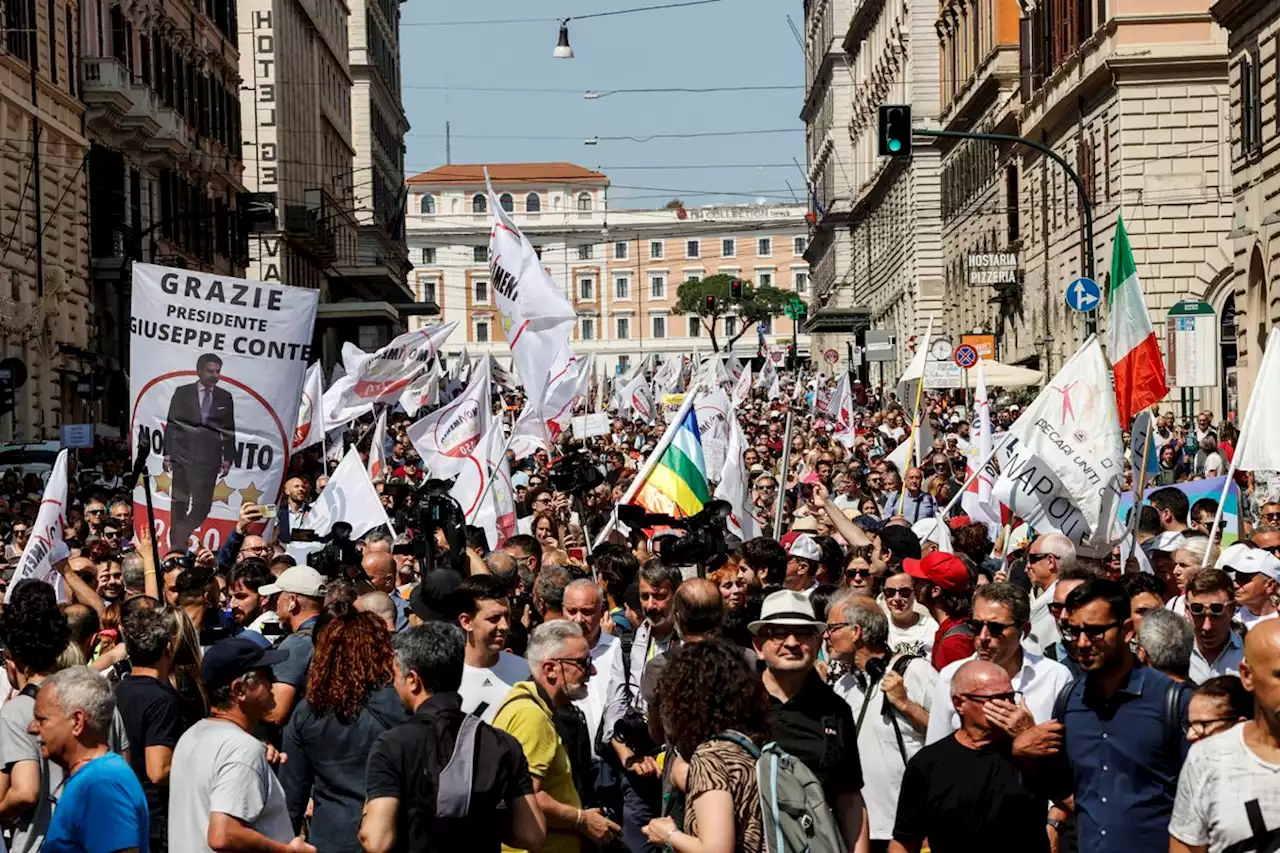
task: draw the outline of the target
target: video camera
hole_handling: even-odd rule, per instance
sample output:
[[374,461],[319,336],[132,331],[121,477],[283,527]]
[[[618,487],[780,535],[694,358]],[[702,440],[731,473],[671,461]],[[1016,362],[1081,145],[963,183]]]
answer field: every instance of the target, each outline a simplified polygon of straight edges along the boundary
[[618,519],[633,529],[664,526],[685,530],[684,534],[673,541],[668,538],[658,540],[658,553],[664,564],[675,566],[697,565],[703,575],[712,564],[724,562],[716,559],[729,553],[728,533],[726,523],[731,511],[731,505],[722,499],[707,502],[699,513],[686,518],[676,518],[665,514],[649,513],[642,507],[634,505],[619,505]]
[[339,521],[333,524],[328,534],[319,538],[308,536],[309,530],[301,537],[297,536],[303,530],[294,530],[293,535],[294,541],[315,541],[324,543],[324,547],[308,556],[308,564],[327,579],[344,576],[346,567],[359,567],[361,559],[356,543],[351,540],[352,526],[346,522]]
[[551,465],[548,472],[548,479],[552,487],[556,491],[578,496],[584,495],[604,482],[604,476],[581,449],[574,449],[568,451]]
[[453,485],[453,480],[431,479],[424,482],[416,491],[414,506],[405,508],[406,522],[405,527],[414,529],[417,534],[414,541],[415,553],[421,570],[424,575],[437,567],[436,530],[443,531],[448,547],[448,567],[465,575],[466,522],[465,513],[459,503],[450,493]]

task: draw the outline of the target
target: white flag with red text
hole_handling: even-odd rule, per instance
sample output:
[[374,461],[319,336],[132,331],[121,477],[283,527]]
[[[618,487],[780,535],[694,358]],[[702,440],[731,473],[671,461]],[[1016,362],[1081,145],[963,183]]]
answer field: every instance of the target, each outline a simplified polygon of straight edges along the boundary
[[760,526],[757,520],[751,513],[751,503],[743,455],[748,445],[736,415],[732,415],[727,419],[728,439],[725,458],[714,494],[714,498],[727,501],[732,508],[726,525],[729,532],[745,542],[760,535]]
[[386,420],[387,409],[382,409],[375,423],[368,455],[367,471],[370,479],[374,480],[385,475],[386,462],[385,456]]
[[325,433],[324,420],[322,416],[323,382],[323,373],[321,364],[318,360],[309,367],[304,379],[301,398],[292,443],[292,451],[295,453],[322,441]]

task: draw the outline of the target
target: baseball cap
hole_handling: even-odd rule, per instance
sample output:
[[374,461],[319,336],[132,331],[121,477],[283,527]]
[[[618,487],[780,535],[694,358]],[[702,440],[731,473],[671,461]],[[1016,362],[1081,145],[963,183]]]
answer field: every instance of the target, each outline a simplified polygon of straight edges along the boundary
[[511,475],[511,484],[514,489],[523,486],[527,487],[529,480],[529,474],[523,471],[519,471]]
[[821,549],[816,540],[810,535],[806,533],[801,533],[791,542],[788,552],[789,556],[818,562],[821,558]]
[[421,582],[413,588],[409,600],[409,606],[412,613],[425,622],[452,622],[457,616],[457,608],[455,602],[455,594],[462,582],[461,575],[450,569],[435,569],[427,574]]
[[935,551],[922,559],[903,559],[903,568],[911,577],[925,580],[949,592],[961,593],[968,590],[970,583],[968,572],[964,564],[957,556],[939,551]]
[[288,568],[277,577],[274,583],[259,587],[257,591],[259,595],[271,595],[282,592],[287,592],[311,598],[324,598],[325,579],[321,574],[311,567],[304,564],[300,564]]
[[289,654],[287,649],[265,648],[252,640],[238,636],[221,640],[213,645],[204,653],[202,663],[202,677],[206,688],[212,690],[229,686],[233,681],[242,677],[252,669],[271,666],[286,660]]
[[[1225,566],[1226,571],[1242,574],[1262,574],[1273,581],[1280,581],[1280,559],[1264,549],[1258,548],[1245,548],[1232,556]],[[1235,547],[1234,544],[1228,551]]]

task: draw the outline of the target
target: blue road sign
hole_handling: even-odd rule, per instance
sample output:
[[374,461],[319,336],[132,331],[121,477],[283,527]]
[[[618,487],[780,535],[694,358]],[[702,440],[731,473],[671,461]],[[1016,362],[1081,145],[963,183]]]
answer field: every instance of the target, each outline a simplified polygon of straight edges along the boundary
[[1096,281],[1086,277],[1081,277],[1071,282],[1066,288],[1066,302],[1071,309],[1078,312],[1089,312],[1095,310],[1101,301],[1101,290]]
[[979,356],[977,349],[973,346],[969,344],[962,344],[956,348],[953,358],[956,364],[963,369],[968,369],[972,367],[977,363]]

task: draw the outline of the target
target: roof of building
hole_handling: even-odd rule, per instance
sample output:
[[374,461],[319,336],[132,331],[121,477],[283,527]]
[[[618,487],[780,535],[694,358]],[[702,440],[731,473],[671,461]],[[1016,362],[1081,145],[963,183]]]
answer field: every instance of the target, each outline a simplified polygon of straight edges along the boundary
[[608,185],[607,175],[565,162],[539,163],[461,164],[444,165],[409,178],[408,183],[412,185],[459,186],[482,185],[484,181],[484,169],[488,169],[492,181],[495,185],[506,184],[567,183],[598,185]]

